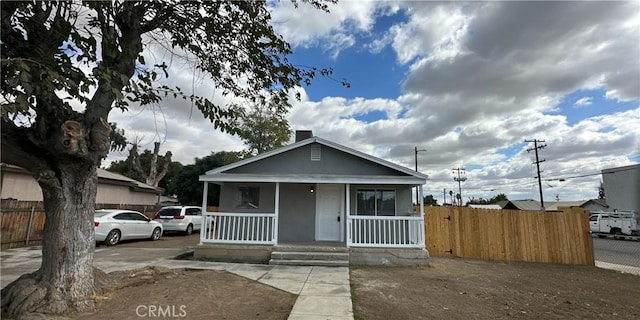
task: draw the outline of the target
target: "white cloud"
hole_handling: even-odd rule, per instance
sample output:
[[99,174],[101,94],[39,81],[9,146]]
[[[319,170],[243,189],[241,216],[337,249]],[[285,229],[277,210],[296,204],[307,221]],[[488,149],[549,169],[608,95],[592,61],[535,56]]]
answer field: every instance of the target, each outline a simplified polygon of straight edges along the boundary
[[270,7],[272,14],[272,24],[277,32],[283,35],[284,39],[294,46],[308,47],[319,46],[325,51],[330,52],[333,58],[336,58],[339,52],[354,45],[356,39],[349,33],[360,32],[370,32],[377,16],[393,13],[393,7],[382,1],[341,1],[337,4],[328,4],[330,12],[326,13],[301,2],[297,9],[290,1],[278,1],[270,3]]
[[574,103],[574,106],[578,107],[587,106],[591,105],[593,102],[593,97],[583,97],[579,99]]
[[353,46],[355,43],[355,36],[342,33],[338,33],[330,36],[329,44],[324,48],[325,52],[329,52],[331,56],[334,60],[338,58],[339,52],[343,50]]

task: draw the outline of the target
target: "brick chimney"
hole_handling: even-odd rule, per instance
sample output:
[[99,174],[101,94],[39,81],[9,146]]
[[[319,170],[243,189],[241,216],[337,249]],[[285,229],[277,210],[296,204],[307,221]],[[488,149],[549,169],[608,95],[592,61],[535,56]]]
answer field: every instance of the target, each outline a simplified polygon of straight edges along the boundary
[[295,142],[297,142],[308,139],[313,137],[313,134],[311,130],[296,130],[295,133]]

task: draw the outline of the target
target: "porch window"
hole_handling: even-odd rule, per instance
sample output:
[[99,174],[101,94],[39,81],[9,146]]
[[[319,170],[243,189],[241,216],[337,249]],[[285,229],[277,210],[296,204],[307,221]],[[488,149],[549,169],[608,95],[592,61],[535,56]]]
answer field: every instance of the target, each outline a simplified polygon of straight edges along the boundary
[[255,209],[259,208],[259,187],[239,187],[237,197],[237,203],[236,207],[246,209]]
[[396,208],[395,197],[395,190],[371,189],[361,189],[356,191],[357,195],[356,214],[359,215],[382,216],[395,216]]

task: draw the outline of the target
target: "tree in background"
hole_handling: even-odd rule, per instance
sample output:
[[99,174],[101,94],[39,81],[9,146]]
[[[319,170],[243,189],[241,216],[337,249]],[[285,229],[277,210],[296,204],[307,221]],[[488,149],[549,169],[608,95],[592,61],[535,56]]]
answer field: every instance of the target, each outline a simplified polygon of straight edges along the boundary
[[437,199],[435,199],[433,195],[425,195],[423,199],[423,203],[424,205],[437,206]]
[[172,162],[172,155],[171,151],[167,151],[164,156],[159,156],[160,142],[154,142],[154,150],[152,154],[148,149],[144,152],[147,157],[142,162],[140,156],[138,153],[138,144],[134,143],[129,151],[129,156],[127,160],[130,174],[139,177],[138,181],[144,182],[149,185],[156,187],[158,187],[159,183],[166,175]]
[[502,201],[508,201],[508,199],[506,195],[502,193],[496,195],[489,199],[485,199],[481,198],[478,199],[472,198],[467,202],[467,206],[469,204],[496,204]]
[[600,181],[600,183],[598,189],[598,199],[606,199],[604,186],[603,181]]
[[[172,180],[167,191],[169,195],[176,195],[180,204],[187,205],[201,205],[202,203],[204,184],[199,181],[199,176],[204,174],[208,171],[221,166],[227,165],[242,159],[242,152],[229,152],[221,151],[202,158],[196,158],[194,165],[185,165],[182,169]],[[218,206],[219,202],[220,186],[216,184],[211,184],[209,190],[207,203],[212,206]]]
[[503,193],[500,193],[489,199],[489,204],[493,204],[504,201],[508,201],[508,197]]
[[[184,94],[181,90],[158,83],[161,77],[169,77],[168,60],[187,56],[193,66],[212,81],[225,96],[234,96],[227,101],[271,101],[277,108],[276,113],[284,113],[289,106],[288,97],[294,91],[298,100],[301,94],[294,89],[303,84],[309,84],[316,74],[328,75],[332,71],[294,66],[286,57],[292,53],[290,46],[271,26],[271,14],[264,1],[113,1],[29,1],[3,2],[1,9],[0,47],[1,101],[1,162],[21,166],[30,171],[42,189],[45,214],[41,266],[36,272],[22,277],[2,289],[1,307],[4,317],[15,317],[32,312],[44,314],[49,318],[54,314],[89,310],[94,307],[92,297],[97,284],[93,267],[94,239],[93,217],[97,186],[97,169],[110,150],[112,128],[107,119],[114,108],[127,110],[130,105],[155,105],[167,97],[190,99],[216,129],[236,134],[237,110],[230,105],[220,105],[207,98]],[[147,63],[143,54],[151,42],[178,54],[166,56],[167,61]],[[334,0],[306,0],[315,7],[327,11],[326,3]]]
[[[156,172],[160,172],[156,176],[155,182],[150,179],[151,165],[154,161],[154,154],[150,150],[146,149],[139,155],[135,143],[131,148],[127,159],[112,162],[106,170],[123,175],[132,179],[165,189],[165,192],[171,180],[176,174],[180,172],[183,166],[180,162],[173,161],[165,156],[159,155],[155,152],[156,158]],[[135,160],[132,159],[135,154]]]
[[253,108],[247,112],[243,112],[239,118],[239,128],[238,135],[243,141],[249,154],[254,156],[283,146],[290,140],[291,131],[288,122],[282,113],[277,112],[277,109],[269,105],[264,105]]

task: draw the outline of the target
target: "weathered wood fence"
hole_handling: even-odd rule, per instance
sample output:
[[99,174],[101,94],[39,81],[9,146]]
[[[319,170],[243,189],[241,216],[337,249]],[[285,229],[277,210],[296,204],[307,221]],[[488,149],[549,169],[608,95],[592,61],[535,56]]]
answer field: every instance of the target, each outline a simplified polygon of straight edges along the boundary
[[594,265],[592,245],[589,229],[588,213],[580,208],[571,208],[561,212],[552,212],[478,209],[463,207],[425,207],[425,243],[430,256],[439,257],[458,257],[491,260],[540,262],[568,264]]
[[[24,246],[39,245],[42,239],[45,219],[45,214],[42,202],[36,201],[21,201],[9,199],[2,199],[0,213],[0,248],[4,249]],[[139,211],[151,218],[160,207],[149,205],[103,204],[96,204],[96,209],[127,209]]]

